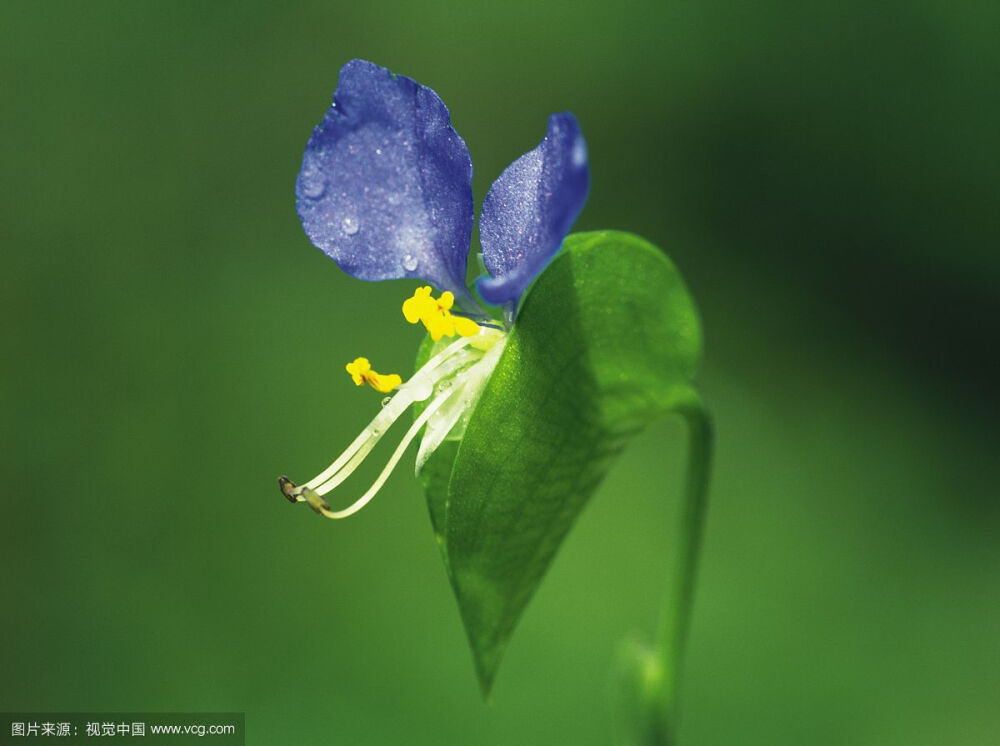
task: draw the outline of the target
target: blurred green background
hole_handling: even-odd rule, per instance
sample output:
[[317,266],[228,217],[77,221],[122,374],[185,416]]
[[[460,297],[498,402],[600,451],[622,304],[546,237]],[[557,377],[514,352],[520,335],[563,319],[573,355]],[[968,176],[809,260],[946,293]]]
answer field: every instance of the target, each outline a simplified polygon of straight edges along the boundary
[[388,371],[407,371],[421,336],[398,312],[413,283],[366,284],[346,277],[304,238],[293,209],[293,185],[306,139],[327,106],[343,61],[367,57],[437,89],[473,153],[477,199],[505,165],[542,138],[548,113],[569,109],[579,116],[591,149],[593,190],[577,229],[630,229],[663,246],[682,270],[702,310],[708,353],[699,381],[718,418],[718,458],[684,692],[683,744],[989,744],[1000,731],[1000,525],[995,348],[1000,335],[1000,51],[996,2],[591,2],[423,3],[4,2],[0,7],[0,170],[3,518],[0,522],[0,710],[246,711],[249,744],[607,744],[610,670],[619,639],[652,629],[670,550],[685,446],[681,425],[669,422],[636,440],[576,526],[515,635],[489,707],[481,703],[459,619],[410,466],[400,470],[372,506],[347,523],[326,522],[280,498],[275,476],[308,477],[331,460],[371,416],[380,395],[352,386],[342,365],[364,354]]

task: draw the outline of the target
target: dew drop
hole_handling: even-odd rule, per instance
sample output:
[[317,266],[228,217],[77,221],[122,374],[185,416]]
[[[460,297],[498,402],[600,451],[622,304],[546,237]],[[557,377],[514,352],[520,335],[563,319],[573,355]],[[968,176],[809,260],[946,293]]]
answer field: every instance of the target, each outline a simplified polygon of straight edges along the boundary
[[341,225],[343,233],[349,236],[357,234],[359,227],[358,219],[348,216],[343,218]]
[[406,254],[403,258],[403,266],[406,271],[410,272],[415,271],[418,265],[418,261],[416,257],[410,254]]
[[326,189],[326,183],[324,178],[314,172],[307,171],[302,174],[300,182],[300,190],[302,195],[310,199],[318,199],[323,195]]

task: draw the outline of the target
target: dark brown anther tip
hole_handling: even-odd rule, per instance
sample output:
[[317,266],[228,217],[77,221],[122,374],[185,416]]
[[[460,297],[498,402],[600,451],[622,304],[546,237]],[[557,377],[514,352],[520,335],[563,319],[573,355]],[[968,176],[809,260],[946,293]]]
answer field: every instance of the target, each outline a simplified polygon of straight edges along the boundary
[[297,486],[287,476],[283,476],[278,479],[279,487],[282,493],[290,502],[295,503],[299,501],[295,492]]

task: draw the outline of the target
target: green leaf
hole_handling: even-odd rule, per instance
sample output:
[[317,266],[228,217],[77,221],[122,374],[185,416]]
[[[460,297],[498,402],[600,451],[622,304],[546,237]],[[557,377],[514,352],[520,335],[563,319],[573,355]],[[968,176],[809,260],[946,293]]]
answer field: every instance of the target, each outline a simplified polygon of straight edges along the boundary
[[[521,308],[506,347],[460,441],[446,441],[431,457],[421,474],[436,535],[457,598],[484,694],[488,694],[512,631],[574,521],[627,441],[647,424],[685,406],[696,397],[690,383],[700,357],[701,337],[696,309],[675,267],[659,249],[635,235],[605,230],[568,236],[560,253],[535,282]],[[431,347],[424,345],[420,357],[426,359]]]

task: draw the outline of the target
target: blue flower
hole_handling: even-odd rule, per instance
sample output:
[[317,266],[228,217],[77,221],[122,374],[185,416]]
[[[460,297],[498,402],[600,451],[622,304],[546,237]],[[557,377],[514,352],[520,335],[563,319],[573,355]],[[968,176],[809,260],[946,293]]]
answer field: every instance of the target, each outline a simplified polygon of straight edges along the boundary
[[[352,515],[374,497],[411,441],[423,430],[417,461],[418,470],[443,439],[459,437],[502,352],[520,297],[560,247],[586,200],[589,182],[586,145],[575,117],[569,112],[551,115],[546,134],[538,146],[513,162],[492,185],[484,201],[479,221],[483,264],[488,274],[477,278],[476,289],[485,303],[504,308],[505,325],[492,321],[466,287],[466,273],[473,224],[472,163],[465,143],[451,125],[448,109],[433,90],[369,62],[353,60],[342,67],[334,101],[308,141],[295,187],[297,211],[308,238],[351,276],[370,281],[411,278],[426,280],[443,292],[435,299],[429,286],[420,287],[401,307],[406,321],[423,324],[435,345],[427,363],[404,384],[400,376],[375,372],[367,358],[359,357],[345,367],[356,385],[366,384],[383,393],[394,392],[370,424],[328,468],[300,487],[284,476],[279,481],[283,494],[294,502],[307,502],[317,512],[333,519]],[[411,404],[428,402],[402,439],[382,473],[364,495],[344,510],[332,510],[324,497],[351,474]]]
[[[433,90],[369,62],[354,59],[342,67],[333,103],[308,141],[296,185],[296,207],[309,239],[350,275],[365,280],[419,278],[453,294],[467,308],[472,300],[466,288],[466,270],[473,224],[472,163],[466,144],[451,125],[448,109]],[[515,304],[525,289],[557,251],[585,202],[589,184],[586,146],[575,116],[567,112],[550,116],[546,135],[536,148],[517,159],[496,179],[484,201],[480,221],[483,262],[489,274],[476,282],[481,297],[492,305]]]

